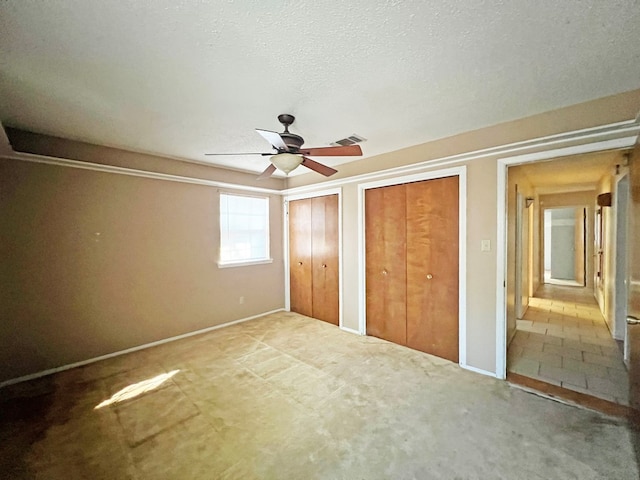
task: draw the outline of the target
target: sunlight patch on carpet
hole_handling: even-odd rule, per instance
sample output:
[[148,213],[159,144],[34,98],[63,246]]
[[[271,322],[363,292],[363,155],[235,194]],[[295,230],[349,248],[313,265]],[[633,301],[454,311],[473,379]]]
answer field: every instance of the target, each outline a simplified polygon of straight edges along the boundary
[[173,371],[155,376],[155,377],[132,384],[115,393],[112,397],[103,401],[93,409],[97,409],[131,399],[157,388],[180,371],[181,370],[173,370]]

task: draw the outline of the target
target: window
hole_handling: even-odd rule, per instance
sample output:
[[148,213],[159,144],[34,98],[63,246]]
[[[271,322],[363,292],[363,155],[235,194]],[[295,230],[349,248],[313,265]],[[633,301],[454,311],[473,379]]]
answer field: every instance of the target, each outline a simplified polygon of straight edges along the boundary
[[221,193],[220,198],[220,230],[221,236],[219,266],[233,266],[239,264],[266,263],[272,261],[269,257],[269,199],[265,197],[256,197]]

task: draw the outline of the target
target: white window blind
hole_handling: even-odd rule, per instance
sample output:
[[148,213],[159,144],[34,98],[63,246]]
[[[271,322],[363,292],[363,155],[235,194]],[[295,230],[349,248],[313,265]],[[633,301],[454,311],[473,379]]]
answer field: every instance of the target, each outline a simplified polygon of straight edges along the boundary
[[256,197],[240,195],[234,195],[222,193],[220,197],[220,229],[221,237],[219,262],[221,266],[232,264],[256,263],[269,261],[269,199],[265,197]]

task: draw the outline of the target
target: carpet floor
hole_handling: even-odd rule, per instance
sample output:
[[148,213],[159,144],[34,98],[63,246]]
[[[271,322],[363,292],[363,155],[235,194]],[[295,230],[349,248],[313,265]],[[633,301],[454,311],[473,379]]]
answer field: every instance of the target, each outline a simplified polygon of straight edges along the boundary
[[189,338],[0,389],[0,479],[494,479],[639,479],[631,433],[624,420],[536,396],[497,380],[461,369],[456,364],[372,337],[360,337],[328,324],[292,313],[282,312]]

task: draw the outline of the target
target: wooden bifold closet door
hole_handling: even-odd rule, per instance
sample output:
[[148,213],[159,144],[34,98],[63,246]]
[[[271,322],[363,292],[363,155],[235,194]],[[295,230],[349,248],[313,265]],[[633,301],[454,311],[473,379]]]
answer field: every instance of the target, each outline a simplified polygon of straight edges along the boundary
[[365,198],[367,334],[375,336],[457,362],[458,358],[458,289],[459,283],[458,176],[366,190]]
[[311,220],[311,203],[309,199],[289,202],[289,251],[290,263],[289,267],[290,281],[290,306],[292,311],[308,316],[312,316],[312,264],[311,259],[312,255],[311,246],[312,233]]
[[405,185],[366,190],[365,224],[366,228],[366,294],[367,334],[405,345],[406,341],[406,264],[405,260],[406,242],[406,230],[405,226],[406,208]]
[[292,311],[338,325],[339,317],[338,208],[338,195],[329,195],[292,201],[289,202],[289,241],[290,307]]

